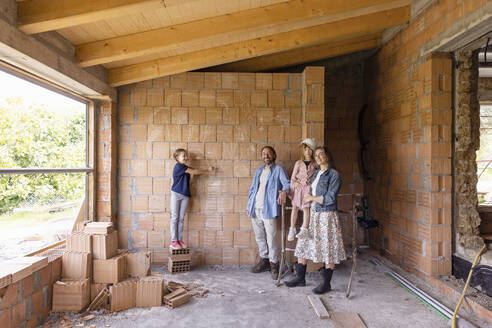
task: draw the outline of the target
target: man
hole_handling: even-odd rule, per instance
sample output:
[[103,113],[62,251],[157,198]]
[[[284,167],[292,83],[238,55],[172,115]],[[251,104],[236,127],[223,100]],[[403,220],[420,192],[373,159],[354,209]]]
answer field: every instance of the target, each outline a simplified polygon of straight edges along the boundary
[[279,270],[278,263],[278,249],[276,241],[277,227],[277,222],[276,218],[279,214],[279,204],[285,204],[290,185],[289,179],[284,169],[280,166],[275,164],[276,157],[276,153],[273,147],[268,146],[264,146],[261,153],[264,164],[257,169],[249,192],[247,209],[248,215],[252,220],[252,225],[255,233],[255,237],[260,253],[260,261],[250,271],[254,273],[258,273],[270,270],[273,279],[277,279]]

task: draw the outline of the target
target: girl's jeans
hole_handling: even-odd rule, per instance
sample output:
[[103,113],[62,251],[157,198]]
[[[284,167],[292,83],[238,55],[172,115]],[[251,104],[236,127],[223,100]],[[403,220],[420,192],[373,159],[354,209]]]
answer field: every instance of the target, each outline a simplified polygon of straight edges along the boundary
[[184,217],[189,200],[189,197],[183,195],[175,192],[171,190],[171,217],[170,222],[171,242],[178,241],[182,241],[183,237]]

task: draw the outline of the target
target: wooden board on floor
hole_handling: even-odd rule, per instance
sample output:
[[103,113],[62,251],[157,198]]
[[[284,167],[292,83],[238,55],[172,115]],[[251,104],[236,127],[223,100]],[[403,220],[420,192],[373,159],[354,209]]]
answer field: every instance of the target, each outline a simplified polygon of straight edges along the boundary
[[307,297],[309,301],[315,312],[320,319],[325,319],[330,318],[330,315],[327,310],[320,297],[312,295],[308,295]]
[[359,316],[358,313],[354,312],[330,312],[331,317],[336,328],[367,328]]

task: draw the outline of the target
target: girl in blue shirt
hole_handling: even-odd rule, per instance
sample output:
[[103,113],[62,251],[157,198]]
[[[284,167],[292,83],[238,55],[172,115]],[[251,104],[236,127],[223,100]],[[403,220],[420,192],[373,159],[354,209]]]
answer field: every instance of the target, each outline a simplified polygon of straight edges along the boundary
[[170,248],[174,249],[187,248],[187,246],[183,241],[184,216],[191,196],[189,184],[192,176],[209,173],[214,171],[214,167],[208,167],[207,170],[190,168],[188,165],[189,161],[189,156],[187,150],[179,148],[174,152],[173,156],[177,162],[173,170],[173,183],[171,189],[171,216],[170,225],[171,241]]

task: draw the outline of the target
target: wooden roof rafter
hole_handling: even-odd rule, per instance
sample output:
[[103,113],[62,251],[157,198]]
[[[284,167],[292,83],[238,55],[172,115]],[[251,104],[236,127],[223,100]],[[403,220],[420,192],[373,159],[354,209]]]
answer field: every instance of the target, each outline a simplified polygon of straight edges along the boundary
[[110,85],[117,86],[159,77],[238,61],[295,49],[319,45],[330,42],[359,37],[364,35],[380,32],[386,28],[402,24],[408,21],[410,17],[410,10],[408,6],[369,14],[306,28],[228,44],[212,48],[189,52],[176,56],[172,56],[121,67],[110,69]]
[[27,0],[18,2],[18,25],[19,29],[28,34],[33,34],[75,26],[98,21],[110,18],[128,15],[143,11],[149,11],[165,7],[175,6],[187,2],[196,2],[200,0],[107,0],[103,1],[99,0]]
[[238,12],[154,30],[78,45],[76,49],[76,55],[78,62],[81,66],[88,66],[132,60],[137,61],[141,57],[146,57],[158,54],[158,57],[168,57],[233,43],[239,41],[249,40],[344,20],[384,11],[402,8],[409,8],[410,0],[353,0],[349,2],[345,0],[294,0],[287,2]]
[[213,71],[252,72],[265,71],[307,63],[356,52],[375,48],[381,45],[382,37],[382,32],[377,32],[360,36],[327,43],[319,45],[266,55],[222,65],[214,67]]

